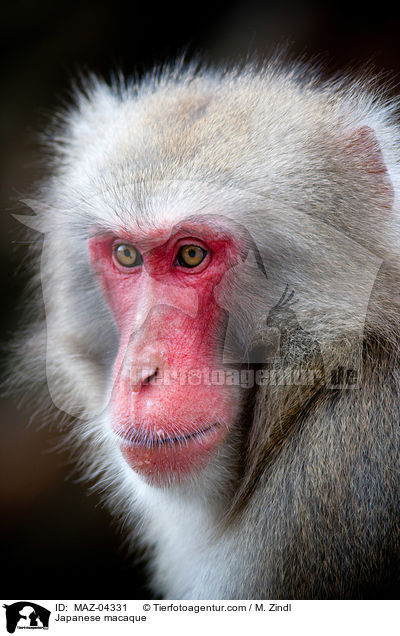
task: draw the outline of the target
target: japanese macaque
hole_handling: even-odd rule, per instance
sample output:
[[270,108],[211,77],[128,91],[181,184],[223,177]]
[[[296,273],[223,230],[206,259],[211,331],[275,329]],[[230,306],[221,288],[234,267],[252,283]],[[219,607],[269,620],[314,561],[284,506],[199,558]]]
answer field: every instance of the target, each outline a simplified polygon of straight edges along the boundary
[[147,548],[154,594],[172,598],[254,598],[297,599],[389,597],[399,592],[400,417],[400,301],[399,130],[395,122],[395,105],[367,82],[320,83],[311,70],[272,63],[261,69],[206,71],[178,67],[147,76],[141,83],[117,81],[111,86],[92,78],[77,96],[75,105],[61,116],[48,136],[52,170],[29,204],[35,213],[20,220],[43,235],[42,253],[32,252],[37,300],[13,364],[15,384],[38,395],[50,394],[52,404],[62,413],[68,442],[77,445],[80,469],[106,494],[111,509]]

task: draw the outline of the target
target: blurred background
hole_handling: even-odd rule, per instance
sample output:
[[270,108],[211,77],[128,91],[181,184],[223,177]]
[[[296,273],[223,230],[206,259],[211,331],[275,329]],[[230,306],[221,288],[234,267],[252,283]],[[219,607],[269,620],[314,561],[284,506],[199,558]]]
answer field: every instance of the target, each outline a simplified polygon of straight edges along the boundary
[[[54,111],[66,98],[72,80],[82,70],[92,70],[106,76],[117,67],[139,76],[154,65],[186,53],[188,59],[194,55],[216,63],[222,60],[239,60],[254,52],[262,58],[284,47],[289,57],[304,57],[317,62],[324,77],[347,68],[355,71],[367,65],[394,78],[391,90],[395,90],[400,77],[400,18],[388,4],[354,6],[349,3],[268,1],[256,2],[249,0],[220,5],[206,0],[175,7],[169,3],[153,6],[151,2],[103,1],[3,0],[1,7],[1,63],[0,135],[2,151],[0,181],[0,282],[1,286],[0,315],[1,364],[4,369],[5,347],[17,323],[23,316],[23,305],[18,304],[25,282],[19,265],[24,255],[24,245],[17,245],[18,225],[10,213],[24,211],[18,201],[41,174],[40,151],[36,138]],[[141,564],[132,567],[121,546],[121,537],[94,495],[88,495],[86,487],[68,478],[70,471],[66,456],[50,451],[57,443],[57,433],[39,428],[35,422],[28,427],[32,414],[9,400],[2,400],[0,408],[0,557],[4,598],[85,598],[108,599],[149,598]]]

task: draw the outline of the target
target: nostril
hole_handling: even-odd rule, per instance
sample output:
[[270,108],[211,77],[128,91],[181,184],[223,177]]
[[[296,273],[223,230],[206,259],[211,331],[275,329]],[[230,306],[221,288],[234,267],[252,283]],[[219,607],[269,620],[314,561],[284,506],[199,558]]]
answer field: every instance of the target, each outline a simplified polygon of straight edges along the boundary
[[153,379],[157,377],[160,371],[160,367],[151,367],[141,368],[133,367],[131,368],[130,377],[130,383],[132,391],[138,392],[145,386],[149,385]]
[[156,377],[157,377],[159,370],[157,367],[152,374],[151,372],[143,381],[143,385],[149,384],[152,379]]

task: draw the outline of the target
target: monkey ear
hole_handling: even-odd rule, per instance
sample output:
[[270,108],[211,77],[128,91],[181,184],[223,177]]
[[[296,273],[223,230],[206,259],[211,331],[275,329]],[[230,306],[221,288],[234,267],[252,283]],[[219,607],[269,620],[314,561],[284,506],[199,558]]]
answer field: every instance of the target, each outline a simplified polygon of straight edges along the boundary
[[394,190],[383,155],[380,145],[373,129],[368,126],[364,126],[353,131],[350,135],[346,137],[345,152],[353,158],[360,170],[366,174],[373,188],[376,192],[383,200],[383,207],[391,209],[393,204],[394,194]]

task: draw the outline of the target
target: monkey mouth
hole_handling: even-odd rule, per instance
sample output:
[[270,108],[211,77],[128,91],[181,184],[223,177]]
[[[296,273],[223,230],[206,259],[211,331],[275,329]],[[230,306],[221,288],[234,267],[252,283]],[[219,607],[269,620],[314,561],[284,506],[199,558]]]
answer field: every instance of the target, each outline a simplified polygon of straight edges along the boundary
[[218,423],[213,423],[205,428],[180,435],[171,436],[163,431],[141,432],[137,431],[133,434],[129,435],[122,433],[117,433],[118,436],[123,443],[129,446],[142,448],[144,447],[149,449],[154,448],[160,448],[166,445],[179,445],[187,443],[191,440],[203,440],[211,432],[221,425]]
[[130,467],[147,481],[156,485],[168,485],[194,471],[202,469],[207,463],[226,432],[225,428],[219,422],[190,432],[185,432],[179,435],[168,433],[164,431],[136,432],[130,435],[126,433],[117,432],[121,454]]

